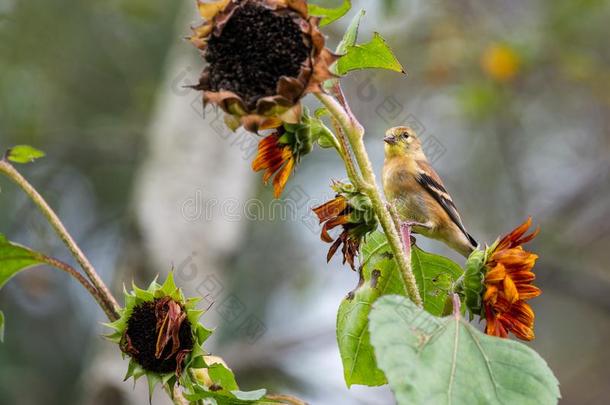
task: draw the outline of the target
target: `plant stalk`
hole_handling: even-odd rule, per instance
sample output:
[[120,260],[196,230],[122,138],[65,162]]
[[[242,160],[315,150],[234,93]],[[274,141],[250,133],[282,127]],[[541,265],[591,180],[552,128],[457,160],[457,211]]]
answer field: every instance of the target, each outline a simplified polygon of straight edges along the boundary
[[37,191],[5,158],[0,161],[0,173],[5,175],[21,188],[34,203],[36,205],[82,268],[95,288],[98,294],[94,295],[97,300],[98,298],[104,302],[102,308],[107,314],[111,321],[118,319],[120,307],[111,293],[92,265],[67,230],[57,215],[43,198]]
[[373,168],[363,141],[364,129],[350,111],[329,94],[317,93],[318,98],[338,122],[346,134],[361,172],[364,179],[361,189],[371,200],[375,212],[387,237],[396,259],[409,297],[415,304],[421,307],[422,303],[415,277],[412,271],[410,249],[406,252],[403,247],[393,219],[390,213],[384,204],[381,196],[376,185],[376,180]]

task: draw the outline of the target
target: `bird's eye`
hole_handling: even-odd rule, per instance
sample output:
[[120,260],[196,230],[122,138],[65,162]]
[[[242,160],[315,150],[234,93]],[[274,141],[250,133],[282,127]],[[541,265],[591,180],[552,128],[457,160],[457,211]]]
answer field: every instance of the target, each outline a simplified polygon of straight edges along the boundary
[[402,138],[406,140],[407,139],[408,139],[410,135],[408,134],[410,133],[405,132],[403,133],[402,134]]

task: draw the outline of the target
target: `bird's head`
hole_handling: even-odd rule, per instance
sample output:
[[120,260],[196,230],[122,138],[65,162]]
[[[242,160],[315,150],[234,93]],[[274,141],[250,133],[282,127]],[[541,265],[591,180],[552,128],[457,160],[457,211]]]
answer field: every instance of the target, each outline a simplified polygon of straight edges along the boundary
[[417,159],[421,158],[423,156],[422,145],[414,130],[406,126],[399,126],[387,130],[384,140],[385,144],[385,153],[386,157],[399,156],[408,156]]

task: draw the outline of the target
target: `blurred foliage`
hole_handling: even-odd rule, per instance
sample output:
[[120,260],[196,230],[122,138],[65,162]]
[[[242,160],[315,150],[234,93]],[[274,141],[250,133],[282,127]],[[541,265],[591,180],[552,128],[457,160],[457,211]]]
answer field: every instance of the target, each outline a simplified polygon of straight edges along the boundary
[[135,165],[137,154],[136,145],[145,130],[168,46],[177,40],[173,28],[178,2],[168,2],[157,0],[126,0],[81,2],[73,0],[58,0],[50,2],[38,0],[24,2],[10,0],[3,8],[4,18],[0,20],[0,135],[0,147],[5,148],[17,142],[30,144],[41,148],[58,160],[69,161],[98,183],[101,200],[124,203],[123,197],[107,187],[104,177],[111,176],[116,180],[111,186],[129,189],[129,174]]
[[[174,28],[179,2],[155,0],[94,0],[85,2],[74,0],[32,1],[0,0],[0,150],[18,144],[30,144],[46,151],[50,157],[25,172],[35,184],[45,184],[44,193],[56,208],[62,192],[80,188],[91,191],[96,203],[91,205],[87,199],[79,201],[79,209],[63,215],[69,224],[88,225],[99,215],[123,219],[130,199],[133,175],[138,163],[138,148],[147,127],[169,45],[179,41]],[[77,312],[87,308],[76,304],[67,292],[71,287],[64,275],[46,272],[39,274],[25,274],[0,294],[0,307],[4,309],[11,327],[0,350],[0,403],[37,404],[42,397],[47,405],[73,403],[80,394],[79,376],[83,367],[93,354],[89,347],[96,332],[95,318],[84,321]],[[0,199],[0,224],[2,230],[25,242],[44,227],[37,216],[26,214],[31,208],[13,186],[2,180]],[[43,237],[31,244],[50,249]],[[24,226],[17,229],[14,215],[26,220]],[[98,236],[93,227],[86,239],[93,242]],[[24,295],[31,303],[14,302],[17,295]],[[100,212],[84,211],[92,205]],[[81,215],[75,220],[70,215]],[[84,197],[77,193],[73,198]]]

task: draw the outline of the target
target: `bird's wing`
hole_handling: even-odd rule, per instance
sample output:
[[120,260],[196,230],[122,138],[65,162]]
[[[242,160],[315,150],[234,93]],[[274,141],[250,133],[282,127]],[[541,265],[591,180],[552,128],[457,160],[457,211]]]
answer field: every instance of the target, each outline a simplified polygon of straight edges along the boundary
[[417,174],[416,178],[418,182],[441,206],[455,224],[463,233],[473,246],[477,246],[478,244],[471,235],[467,232],[455,205],[448,191],[446,190],[440,177],[428,162],[424,161],[417,161]]

